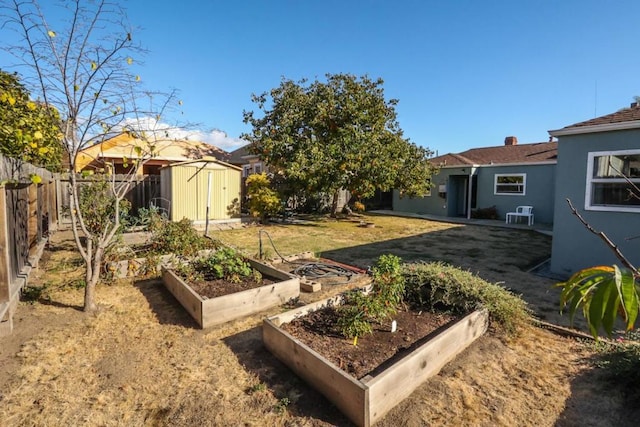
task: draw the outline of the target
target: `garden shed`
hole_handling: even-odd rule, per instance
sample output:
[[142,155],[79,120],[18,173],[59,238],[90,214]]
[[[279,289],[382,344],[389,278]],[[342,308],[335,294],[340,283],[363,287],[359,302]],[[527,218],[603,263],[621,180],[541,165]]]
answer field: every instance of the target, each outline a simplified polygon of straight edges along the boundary
[[171,164],[161,169],[161,197],[155,205],[159,207],[168,215],[170,220],[175,221],[187,218],[196,223],[204,223],[208,220],[213,221],[240,221],[241,173],[242,169],[211,157],[199,159]]

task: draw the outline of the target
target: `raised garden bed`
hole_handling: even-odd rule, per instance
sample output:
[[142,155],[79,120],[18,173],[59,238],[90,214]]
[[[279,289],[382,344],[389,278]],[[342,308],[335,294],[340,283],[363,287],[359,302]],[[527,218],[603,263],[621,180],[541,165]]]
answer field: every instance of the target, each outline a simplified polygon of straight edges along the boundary
[[303,342],[284,330],[283,325],[324,308],[341,304],[343,298],[339,296],[302,307],[265,319],[263,323],[263,341],[266,348],[292,370],[331,401],[350,419],[358,426],[369,426],[379,420],[391,409],[410,394],[428,378],[438,373],[442,367],[486,331],[488,324],[488,313],[484,310],[475,311],[438,329],[404,355],[360,379],[354,377]]
[[299,296],[300,292],[299,278],[257,261],[248,259],[251,267],[259,271],[265,278],[269,278],[275,282],[258,287],[213,298],[205,298],[199,294],[171,269],[162,266],[162,278],[164,284],[202,328],[206,328],[262,311],[271,307],[283,304],[290,300]]

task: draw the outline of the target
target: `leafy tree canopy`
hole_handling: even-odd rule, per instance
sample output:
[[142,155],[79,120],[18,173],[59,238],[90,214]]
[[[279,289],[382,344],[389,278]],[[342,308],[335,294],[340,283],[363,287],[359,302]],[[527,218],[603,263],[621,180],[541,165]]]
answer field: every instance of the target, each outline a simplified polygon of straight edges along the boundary
[[326,74],[326,82],[301,80],[296,82],[284,78],[280,85],[269,92],[251,96],[263,114],[258,118],[253,111],[244,111],[244,121],[253,127],[252,133],[242,136],[251,142],[249,150],[258,155],[271,167],[281,171],[287,178],[304,186],[307,191],[335,194],[342,188],[347,189],[358,199],[372,196],[377,189],[385,191],[395,188],[410,196],[424,195],[428,190],[433,169],[427,159],[430,152],[404,138],[398,123],[395,108],[397,100],[385,100],[382,79],[373,80],[366,76],[359,77],[349,74]]
[[17,75],[0,70],[0,151],[3,155],[47,168],[53,171],[58,171],[61,165],[62,151],[59,114],[56,109],[39,102],[31,100],[28,92],[20,81]]

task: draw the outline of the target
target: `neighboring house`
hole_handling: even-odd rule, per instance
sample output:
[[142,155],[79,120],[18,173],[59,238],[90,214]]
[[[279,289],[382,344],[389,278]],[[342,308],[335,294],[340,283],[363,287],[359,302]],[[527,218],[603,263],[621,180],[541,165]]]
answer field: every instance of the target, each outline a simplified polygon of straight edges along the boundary
[[205,157],[213,157],[222,161],[227,161],[229,157],[228,153],[212,145],[198,141],[166,139],[159,138],[150,143],[135,138],[126,133],[122,133],[114,137],[86,148],[80,151],[76,160],[76,171],[99,171],[105,169],[105,164],[113,164],[114,173],[119,174],[128,173],[134,166],[134,161],[140,157],[139,152],[148,152],[152,144],[153,148],[153,156],[145,161],[143,165],[136,170],[137,175],[159,175],[161,167],[174,163],[198,159]]
[[640,234],[640,200],[630,195],[631,185],[624,177],[629,178],[636,186],[640,186],[640,106],[635,102],[631,107],[617,112],[568,126],[558,130],[549,131],[550,136],[558,138],[558,167],[556,175],[554,224],[551,267],[551,271],[562,276],[568,276],[576,271],[590,266],[620,264],[612,252],[599,237],[588,231],[570,210],[567,203],[568,198],[577,210],[595,230],[605,232],[635,266],[640,265],[640,238],[632,238]]
[[261,173],[266,171],[264,164],[258,155],[250,154],[248,150],[248,145],[245,145],[229,153],[229,158],[227,162],[242,168],[242,177],[245,178],[251,174],[256,173]]
[[448,154],[430,159],[433,164],[439,167],[439,172],[431,177],[432,188],[430,194],[423,197],[401,197],[398,191],[394,189],[393,200],[393,210],[448,217],[463,217],[470,218],[472,209],[496,207],[499,218],[504,219],[507,213],[515,211],[517,206],[526,205],[533,206],[536,223],[553,223],[554,201],[553,192],[557,159],[557,142],[549,142],[519,145],[516,137],[510,136],[505,139],[505,145],[471,149],[458,154]]

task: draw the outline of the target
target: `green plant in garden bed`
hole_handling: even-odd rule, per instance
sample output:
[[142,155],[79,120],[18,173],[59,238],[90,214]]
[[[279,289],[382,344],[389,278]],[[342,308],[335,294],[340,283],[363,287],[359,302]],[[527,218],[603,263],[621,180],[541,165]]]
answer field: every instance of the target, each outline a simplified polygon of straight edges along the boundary
[[241,282],[243,278],[252,278],[258,282],[262,279],[261,273],[251,267],[241,254],[231,248],[225,247],[219,249],[207,256],[201,257],[185,264],[178,265],[175,269],[181,276],[189,280],[199,281],[206,280],[216,280],[221,279],[235,283]]
[[402,261],[399,257],[392,255],[381,255],[373,268],[373,283],[371,292],[366,295],[357,290],[346,293],[344,304],[338,307],[338,326],[345,337],[356,338],[372,331],[372,322],[379,322],[389,318],[396,313],[399,305],[403,299],[405,283],[402,273]]
[[525,301],[497,284],[492,284],[469,272],[443,263],[417,263],[404,265],[403,272],[406,282],[406,296],[405,301],[419,307],[434,310],[445,310],[461,314],[483,307],[487,309],[494,324],[509,334],[516,334],[520,326],[529,323],[531,319],[530,312]]

